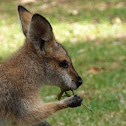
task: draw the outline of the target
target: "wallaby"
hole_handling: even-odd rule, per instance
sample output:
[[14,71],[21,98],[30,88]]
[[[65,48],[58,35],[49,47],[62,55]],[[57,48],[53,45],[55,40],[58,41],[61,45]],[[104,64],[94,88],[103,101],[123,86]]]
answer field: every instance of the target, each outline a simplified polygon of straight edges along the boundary
[[12,57],[5,61],[0,63],[0,126],[49,126],[51,125],[44,121],[47,117],[59,110],[70,107],[75,107],[80,106],[83,99],[76,95],[70,97],[60,101],[49,103],[43,103],[40,96],[40,88],[44,85],[56,85],[62,89],[71,90],[75,90],[82,84],[82,80],[73,67],[72,62],[70,58],[65,50],[55,39],[52,28],[49,22],[42,16],[38,14],[31,14],[28,10],[21,6],[18,6],[19,17],[21,22],[23,32],[26,38],[24,44]]

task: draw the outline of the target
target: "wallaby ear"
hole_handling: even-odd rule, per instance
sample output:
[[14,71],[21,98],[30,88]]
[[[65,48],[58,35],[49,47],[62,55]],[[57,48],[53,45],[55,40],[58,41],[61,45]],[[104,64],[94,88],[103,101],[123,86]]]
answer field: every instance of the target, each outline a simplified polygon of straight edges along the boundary
[[52,28],[49,22],[42,16],[38,14],[34,14],[31,20],[28,31],[28,35],[31,41],[37,50],[42,51],[40,52],[47,51],[43,53],[45,53],[51,51],[51,47],[49,47],[53,45],[51,44],[54,44],[53,38],[54,39]]
[[29,25],[32,18],[33,14],[31,13],[26,9],[22,6],[18,6],[18,10],[21,23],[23,32],[25,36],[27,36],[28,28]]

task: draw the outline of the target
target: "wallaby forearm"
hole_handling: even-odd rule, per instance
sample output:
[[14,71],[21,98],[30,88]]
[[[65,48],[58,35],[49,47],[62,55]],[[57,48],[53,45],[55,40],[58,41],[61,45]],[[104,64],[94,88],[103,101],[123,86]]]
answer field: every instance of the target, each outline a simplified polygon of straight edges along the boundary
[[22,116],[19,120],[22,125],[23,126],[25,126],[37,124],[42,121],[46,118],[59,110],[61,110],[65,108],[71,107],[75,107],[80,106],[83,99],[76,95],[72,96],[63,100],[58,102],[54,102],[50,103],[42,104],[40,106],[36,107],[35,108],[33,104],[33,108],[31,107],[28,111],[27,109],[27,113],[26,111],[24,115],[22,115]]
[[30,110],[28,110],[24,115],[23,114],[21,118],[19,118],[20,123],[24,126],[27,125],[32,125],[36,124],[40,122],[57,111],[60,110],[61,110],[68,107],[67,104],[61,101],[59,102],[55,102],[43,104],[40,106],[36,108],[34,108]]

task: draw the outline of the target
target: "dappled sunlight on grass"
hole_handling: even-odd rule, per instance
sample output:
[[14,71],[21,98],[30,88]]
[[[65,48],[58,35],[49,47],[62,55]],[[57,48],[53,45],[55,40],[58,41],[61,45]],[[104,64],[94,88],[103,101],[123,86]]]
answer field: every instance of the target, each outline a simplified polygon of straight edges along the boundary
[[12,53],[16,51],[23,43],[24,39],[24,35],[22,34],[19,26],[20,26],[19,24],[15,23],[10,25],[4,24],[2,24],[0,32],[1,36],[0,37],[0,59],[4,59],[11,55],[12,55]]
[[[116,22],[114,24],[106,23],[101,23],[93,24],[84,22],[83,24],[81,23],[62,23],[52,24],[53,29],[57,40],[61,43],[67,42],[72,43],[85,42],[92,41],[96,40],[98,44],[99,43],[106,39],[111,39],[126,38],[126,32],[125,34],[126,24],[119,22],[120,23]],[[24,36],[21,30],[21,28],[20,23],[16,23],[8,25],[6,25],[5,21],[2,22],[1,28],[0,35],[1,33],[0,40],[1,40],[0,45],[1,50],[0,51],[2,52],[1,55],[0,53],[1,57],[7,53],[7,55],[11,55],[11,53],[18,49],[23,43],[24,41]],[[8,52],[9,50],[9,54]],[[7,37],[4,37],[5,36]]]
[[53,26],[54,28],[54,32],[56,36],[57,40],[59,40],[59,42],[71,41],[69,42],[73,43],[87,41],[92,40],[103,39],[103,40],[107,38],[107,39],[112,38],[116,38],[114,39],[121,37],[126,37],[125,31],[126,27],[126,24],[122,24],[114,23],[116,24],[104,23],[100,23],[96,24],[86,23],[81,24],[79,23],[70,23],[72,24],[66,23],[62,23],[58,24],[54,24]]

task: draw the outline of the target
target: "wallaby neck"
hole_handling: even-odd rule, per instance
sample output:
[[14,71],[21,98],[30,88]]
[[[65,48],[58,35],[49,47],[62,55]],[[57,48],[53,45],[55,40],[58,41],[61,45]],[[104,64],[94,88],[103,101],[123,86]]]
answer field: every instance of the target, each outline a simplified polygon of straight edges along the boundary
[[20,48],[18,52],[11,57],[11,58],[4,62],[2,67],[6,68],[7,70],[7,67],[9,72],[10,70],[10,72],[14,70],[14,69],[18,71],[25,79],[29,79],[32,83],[36,83],[39,87],[41,82],[42,85],[42,81],[44,84],[44,77],[45,79],[44,75],[45,75],[43,68],[44,70],[44,65],[42,61],[43,61],[42,57],[38,57],[37,53],[32,44],[29,40],[26,40],[25,44]]

